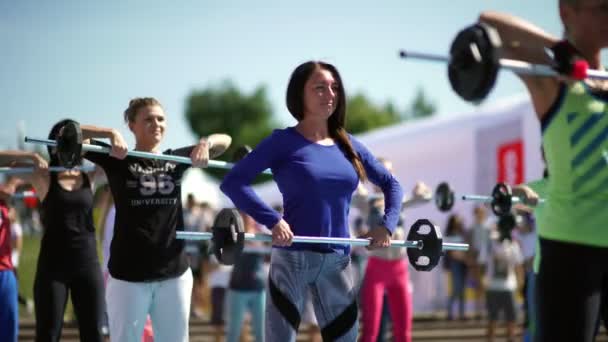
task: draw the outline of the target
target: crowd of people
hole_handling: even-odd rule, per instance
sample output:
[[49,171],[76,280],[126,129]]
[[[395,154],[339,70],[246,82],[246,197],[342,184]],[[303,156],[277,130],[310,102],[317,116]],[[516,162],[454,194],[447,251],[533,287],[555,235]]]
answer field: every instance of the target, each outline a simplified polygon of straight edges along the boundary
[[[489,336],[493,335],[501,309],[509,332],[514,337],[516,324],[521,323],[528,330],[528,312],[533,310],[532,292],[526,290],[533,275],[533,263],[536,245],[536,235],[533,215],[525,211],[517,215],[516,224],[510,236],[500,236],[499,221],[488,214],[488,207],[476,205],[469,220],[471,225],[465,226],[463,217],[455,213],[448,217],[443,234],[445,241],[469,243],[469,252],[449,251],[442,260],[448,292],[446,307],[437,311],[448,320],[463,319],[487,319]],[[239,341],[246,332],[243,328],[249,326],[256,341],[264,341],[265,306],[271,255],[270,244],[247,242],[242,256],[233,267],[220,264],[213,255],[209,241],[186,240],[184,248],[193,277],[189,314],[191,319],[207,321],[213,326],[216,340]],[[410,341],[414,314],[412,303],[413,291],[409,277],[411,270],[404,249],[383,249],[369,250],[363,247],[354,247],[351,255],[356,286],[359,290],[359,310],[362,324],[361,341],[381,341],[390,335],[396,340]],[[95,190],[93,210],[96,235],[100,241],[102,260],[99,264],[106,287],[109,275],[108,262],[115,221],[116,211],[109,184],[104,183]],[[375,196],[381,189],[362,184],[356,190],[351,205],[354,213],[349,222],[351,236],[364,236],[382,217],[384,202],[382,196]],[[183,208],[184,231],[210,232],[218,210],[205,202],[199,202],[193,194],[189,194]],[[12,258],[16,274],[23,230],[20,217],[44,208],[27,208],[19,199],[8,209],[13,249]],[[304,295],[302,324],[313,330],[313,340],[320,341],[321,337],[311,295],[308,291]],[[418,182],[410,194],[404,197],[404,203],[424,204],[428,202],[430,191],[426,184]],[[246,233],[270,233],[269,229],[241,211]],[[148,316],[142,336],[142,341],[154,341],[153,323]],[[403,225],[407,211],[403,210],[392,239],[405,239]],[[33,302],[19,295],[19,303],[27,311],[32,312]],[[102,336],[109,334],[108,317],[105,311],[100,330]],[[378,158],[386,169],[392,172],[392,164],[388,159]],[[64,317],[62,308],[57,317],[60,326]],[[28,229],[30,236],[39,236],[35,229]],[[60,328],[49,329],[60,336]],[[74,319],[83,320],[78,310]],[[277,204],[274,209],[282,213],[282,207]],[[88,305],[85,309],[90,312],[95,306]],[[19,190],[29,189],[24,183]],[[39,329],[48,329],[42,324]]]

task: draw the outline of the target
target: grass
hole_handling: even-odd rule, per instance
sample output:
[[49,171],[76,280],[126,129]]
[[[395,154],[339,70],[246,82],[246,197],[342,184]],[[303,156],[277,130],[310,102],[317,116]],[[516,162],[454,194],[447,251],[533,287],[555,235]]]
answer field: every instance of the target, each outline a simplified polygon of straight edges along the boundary
[[40,246],[40,236],[23,236],[23,249],[20,258],[18,271],[19,281],[19,293],[29,299],[33,299],[33,288]]

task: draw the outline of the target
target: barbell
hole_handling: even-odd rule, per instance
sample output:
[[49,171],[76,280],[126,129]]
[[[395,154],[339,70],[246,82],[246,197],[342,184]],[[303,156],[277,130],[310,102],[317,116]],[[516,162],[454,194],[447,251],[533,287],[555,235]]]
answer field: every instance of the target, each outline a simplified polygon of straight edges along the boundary
[[[90,172],[94,170],[94,166],[76,166],[70,168],[61,166],[49,166],[47,169],[48,172],[54,172],[73,171]],[[0,167],[0,174],[6,174],[10,175],[15,174],[20,174],[33,173],[36,169],[33,167]]]
[[593,79],[608,80],[608,72],[589,69],[587,63],[583,60],[574,61],[569,67],[570,71],[566,76],[557,70],[558,66],[530,63],[518,60],[500,58],[500,51],[502,43],[498,33],[493,27],[482,23],[477,23],[462,30],[457,34],[451,45],[449,56],[422,52],[400,50],[399,57],[405,58],[448,63],[448,76],[452,89],[462,98],[467,101],[478,102],[484,99],[492,90],[497,78],[498,71],[502,69],[509,70],[519,74],[552,77],[564,76],[579,80],[588,78]]
[[[418,198],[414,197],[410,198],[404,198],[401,205],[402,210],[403,209],[430,202],[430,201],[434,201],[437,209],[443,212],[449,211],[453,207],[455,199],[454,194],[447,182],[441,182],[436,188],[433,194],[429,196]],[[371,200],[379,199],[383,198],[383,193],[375,193],[367,196],[368,199]]]
[[[245,241],[254,241],[271,242],[273,237],[269,234],[257,233],[245,233],[242,219],[238,210],[233,208],[224,208],[217,214],[212,227],[212,232],[195,232],[177,231],[176,238],[187,240],[212,240],[213,244],[212,250],[219,262],[228,265],[233,265],[241,255],[243,251]],[[444,243],[439,228],[426,219],[419,219],[411,227],[406,240],[391,240],[391,248],[407,248],[408,259],[415,269],[421,271],[431,271],[437,264],[444,251],[451,250],[464,251],[468,250],[468,244],[458,243]],[[345,244],[355,246],[370,246],[370,239],[356,238],[294,236],[292,242],[297,243],[328,244]]]
[[[472,201],[484,203],[489,203],[494,213],[498,216],[503,216],[508,215],[511,211],[513,204],[520,203],[524,203],[519,197],[513,196],[511,187],[505,183],[497,183],[494,188],[490,196],[474,195],[463,195],[462,199],[466,201]],[[545,199],[538,199],[538,204],[545,204]]]
[[[88,144],[83,144],[82,133],[80,126],[77,122],[68,122],[61,131],[56,140],[44,139],[25,137],[25,142],[28,143],[51,146],[57,148],[57,155],[61,165],[67,168],[71,168],[79,163],[81,158],[82,152],[92,152],[109,154],[111,151],[111,147]],[[187,157],[129,150],[126,155],[141,158],[163,160],[192,165],[191,159]],[[207,167],[226,169],[230,169],[235,165],[233,163],[216,160],[209,160]],[[270,170],[265,170],[264,173],[271,174]]]

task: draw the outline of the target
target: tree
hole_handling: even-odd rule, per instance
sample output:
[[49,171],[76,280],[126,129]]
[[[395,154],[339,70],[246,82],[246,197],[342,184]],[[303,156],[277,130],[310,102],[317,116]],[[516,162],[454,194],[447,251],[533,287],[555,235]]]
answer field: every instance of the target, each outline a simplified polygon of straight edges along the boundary
[[[231,147],[222,156],[216,159],[231,161],[232,152],[240,146],[245,145],[255,146],[274,129],[277,125],[273,119],[272,109],[264,86],[259,86],[250,94],[244,94],[229,81],[225,81],[218,86],[212,86],[205,89],[191,92],[187,97],[186,104],[185,117],[190,126],[193,133],[199,137],[206,136],[213,133],[226,133],[232,137]],[[227,171],[214,169],[208,169],[209,173],[217,177],[222,177]]]
[[409,120],[429,117],[436,113],[437,106],[433,101],[429,99],[421,87],[418,89],[412,101],[404,112],[400,112],[390,101],[383,105],[377,105],[373,103],[362,93],[358,93],[351,97],[347,101],[347,129],[350,133],[357,134]]
[[429,117],[436,113],[437,107],[433,101],[429,99],[423,89],[419,87],[409,107],[406,111],[406,119],[413,119],[424,118]]
[[362,133],[374,129],[398,123],[403,119],[395,108],[390,102],[382,106],[378,106],[369,101],[363,94],[359,93],[347,99],[347,111],[346,128],[349,133],[354,134]]

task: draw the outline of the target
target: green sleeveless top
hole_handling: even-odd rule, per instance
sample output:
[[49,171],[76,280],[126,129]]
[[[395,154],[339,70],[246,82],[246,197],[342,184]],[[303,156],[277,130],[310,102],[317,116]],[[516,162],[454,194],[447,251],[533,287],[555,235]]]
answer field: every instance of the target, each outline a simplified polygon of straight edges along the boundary
[[592,90],[582,82],[577,82],[570,85],[562,84],[557,100],[541,123],[543,135],[543,143],[549,174],[546,195],[547,199],[539,219],[539,236],[548,239],[608,248],[608,93]]

